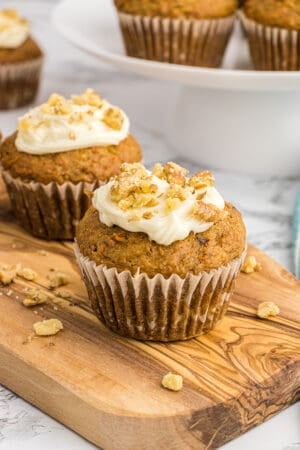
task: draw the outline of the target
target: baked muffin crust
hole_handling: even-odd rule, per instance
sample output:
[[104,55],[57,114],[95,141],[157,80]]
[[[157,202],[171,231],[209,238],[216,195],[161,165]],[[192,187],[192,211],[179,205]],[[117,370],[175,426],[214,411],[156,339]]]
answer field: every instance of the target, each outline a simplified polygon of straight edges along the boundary
[[20,63],[28,61],[42,57],[43,55],[41,50],[37,43],[30,37],[23,43],[20,47],[11,49],[0,48],[0,64]]
[[247,17],[261,24],[271,26],[291,29],[300,30],[300,4],[299,0],[246,0],[243,8]]
[[225,17],[233,14],[236,10],[238,6],[237,0],[115,0],[115,4],[118,10],[125,13],[137,15],[154,16],[177,18],[211,19]]
[[91,206],[77,228],[77,240],[81,253],[91,259],[98,265],[104,264],[108,267],[116,267],[119,272],[129,270],[133,276],[139,271],[147,273],[151,277],[160,272],[166,278],[175,273],[184,278],[188,272],[196,274],[226,265],[234,259],[241,255],[245,247],[245,227],[240,214],[231,204],[226,203],[226,210],[229,214],[222,220],[217,222],[205,232],[196,234],[192,233],[185,239],[167,246],[158,244],[150,239],[145,233],[129,232],[117,226],[108,227],[100,222],[98,210]]
[[135,139],[130,135],[116,146],[98,147],[93,147],[65,152],[41,155],[34,155],[18,151],[15,144],[17,133],[14,133],[3,142],[0,148],[0,159],[4,169],[8,171],[15,178],[19,178],[24,182],[34,181],[47,184],[53,181],[59,184],[69,181],[75,184],[82,182],[86,182],[90,183],[96,180],[104,181],[119,172],[120,167],[123,162],[136,162],[140,161],[142,157],[141,148]]

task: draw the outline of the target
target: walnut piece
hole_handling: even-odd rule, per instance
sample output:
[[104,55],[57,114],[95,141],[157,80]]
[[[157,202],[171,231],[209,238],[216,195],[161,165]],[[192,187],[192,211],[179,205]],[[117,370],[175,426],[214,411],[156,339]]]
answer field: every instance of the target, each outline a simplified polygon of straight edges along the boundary
[[109,127],[115,130],[121,130],[122,127],[124,122],[124,118],[122,112],[117,108],[110,108],[105,111],[105,112],[103,116],[102,121]]
[[179,208],[181,201],[177,198],[167,198],[165,202],[165,212],[168,213],[169,213]]
[[278,315],[280,313],[280,309],[275,303],[271,302],[264,302],[258,305],[257,313],[256,313],[259,318],[265,319],[269,319],[270,317],[274,317]]
[[47,294],[36,288],[32,288],[30,289],[26,288],[25,291],[26,296],[25,297],[23,301],[23,305],[27,307],[31,307],[45,303],[48,301],[49,297]]
[[224,210],[221,210],[215,206],[211,204],[204,203],[203,201],[199,200],[198,200],[193,210],[193,216],[194,216],[199,220],[203,221],[204,222],[211,222],[216,223],[222,220],[226,217],[228,213]]
[[16,266],[1,264],[0,267],[0,283],[4,285],[8,285],[11,284],[16,276],[17,270],[18,267]]
[[37,276],[37,273],[33,270],[29,268],[24,268],[20,267],[17,271],[17,275],[29,281],[33,281],[36,280]]
[[47,319],[49,320],[45,320],[34,323],[33,326],[34,331],[37,336],[51,336],[55,335],[60,331],[63,329],[63,325],[61,321],[57,319]]
[[187,181],[186,177],[188,173],[188,170],[172,162],[168,162],[165,166],[164,168],[164,172],[166,177],[166,180],[171,184],[176,184],[181,186],[185,186]]
[[73,296],[72,292],[68,290],[64,289],[60,289],[55,291],[55,295],[64,299],[71,299]]
[[181,375],[177,375],[172,373],[169,373],[165,375],[162,380],[162,386],[167,389],[169,390],[176,391],[180,391],[183,387],[183,378]]
[[69,283],[69,279],[68,275],[62,272],[57,271],[49,275],[48,276],[49,282],[50,280],[49,287],[51,288],[55,288],[66,285]]
[[192,176],[189,180],[188,184],[196,189],[206,189],[209,187],[213,187],[215,182],[215,179],[213,175],[210,171],[201,171]]
[[241,270],[243,273],[248,274],[249,274],[260,271],[262,267],[261,266],[259,262],[257,261],[256,257],[252,255],[248,255]]
[[100,95],[92,89],[88,88],[87,90],[80,95],[73,95],[71,98],[73,103],[79,105],[88,105],[97,108],[101,108],[103,105],[103,101]]

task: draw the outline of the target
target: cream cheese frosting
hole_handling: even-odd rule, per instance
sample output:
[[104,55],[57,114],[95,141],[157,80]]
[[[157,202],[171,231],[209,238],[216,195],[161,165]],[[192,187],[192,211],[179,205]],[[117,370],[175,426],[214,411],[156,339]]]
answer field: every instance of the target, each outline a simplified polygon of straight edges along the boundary
[[225,217],[225,203],[222,197],[213,185],[214,180],[210,172],[201,172],[190,179],[186,178],[186,170],[173,163],[168,163],[164,168],[158,164],[151,173],[140,164],[124,164],[119,175],[94,192],[92,203],[99,213],[99,218],[101,222],[109,227],[116,225],[130,232],[145,232],[151,240],[162,245],[169,245],[177,241],[185,239],[191,232],[198,233],[206,231],[217,221]]
[[0,11],[0,48],[9,49],[15,49],[21,46],[28,38],[30,34],[30,27],[29,22],[21,17],[16,10],[12,9],[4,9]]
[[95,91],[88,89],[82,94],[73,96],[69,100],[57,94],[52,94],[46,103],[31,110],[19,120],[16,144],[18,151],[38,155],[57,153],[98,146],[116,146],[128,136],[130,125],[127,115],[121,110],[100,97]]

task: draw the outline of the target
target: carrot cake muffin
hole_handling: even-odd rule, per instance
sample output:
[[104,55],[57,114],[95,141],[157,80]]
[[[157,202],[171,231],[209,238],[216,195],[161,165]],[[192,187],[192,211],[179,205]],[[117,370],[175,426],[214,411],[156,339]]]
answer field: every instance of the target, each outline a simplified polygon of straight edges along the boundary
[[118,12],[120,25],[126,50],[128,55],[134,57],[178,64],[211,67],[217,67],[221,64],[226,47],[233,28],[235,14],[238,7],[238,0],[151,0],[114,0]]
[[30,25],[28,21],[20,16],[16,10],[12,9],[4,9],[0,11],[0,109],[10,109],[26,105],[34,100],[38,90],[43,60],[43,55],[41,49],[35,41],[30,35]]
[[225,202],[214,186],[214,176],[209,172],[200,172],[189,178],[185,169],[171,162],[164,166],[157,164],[151,173],[140,164],[123,164],[120,174],[94,192],[91,206],[78,226],[75,251],[94,310],[102,322],[117,333],[138,339],[168,341],[191,338],[210,331],[226,312],[235,279],[239,273],[243,261],[245,249],[245,229],[240,213],[230,204]]
[[51,95],[47,102],[31,110],[19,120],[18,131],[3,141],[0,150],[0,160],[4,169],[3,173],[14,212],[22,225],[34,235],[49,239],[73,239],[76,225],[83,215],[88,205],[88,199],[84,193],[85,189],[92,190],[105,182],[112,176],[117,174],[123,162],[139,162],[142,156],[140,146],[129,133],[129,119],[123,111],[107,102],[91,89],[87,89],[83,94],[67,99],[57,94]]
[[300,37],[300,4],[299,0],[246,0],[243,7],[242,20],[248,34],[250,50],[254,65],[257,70],[300,70],[300,53],[298,44]]

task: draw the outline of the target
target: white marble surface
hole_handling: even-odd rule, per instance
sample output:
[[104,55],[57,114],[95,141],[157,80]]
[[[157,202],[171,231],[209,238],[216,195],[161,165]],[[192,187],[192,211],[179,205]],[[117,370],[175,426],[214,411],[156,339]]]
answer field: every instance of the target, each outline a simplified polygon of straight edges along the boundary
[[[117,72],[113,68],[105,66],[74,49],[59,37],[50,24],[50,12],[56,1],[52,0],[21,0],[17,2],[6,0],[6,6],[16,5],[33,23],[34,34],[40,41],[47,55],[44,78],[38,101],[45,100],[50,93],[57,91],[67,95],[72,93],[79,92],[88,86],[96,89],[127,111],[132,121],[132,130],[143,146],[146,162],[150,165],[153,161],[174,158],[172,148],[168,147],[164,139],[162,124],[172,106],[171,100],[180,87],[169,83],[154,81],[129,74]],[[248,229],[249,240],[272,256],[286,267],[292,270],[291,249],[291,234],[292,212],[296,194],[300,189],[300,176],[296,179],[258,178],[227,173],[216,171],[218,187],[227,199],[235,203],[243,212]],[[0,450],[36,450],[42,447],[46,450],[87,450],[95,447],[5,389],[0,387]],[[223,447],[226,450],[300,450],[300,404],[298,403],[266,423]],[[16,126],[16,119],[24,110],[0,114],[0,129],[6,134],[12,132]]]

